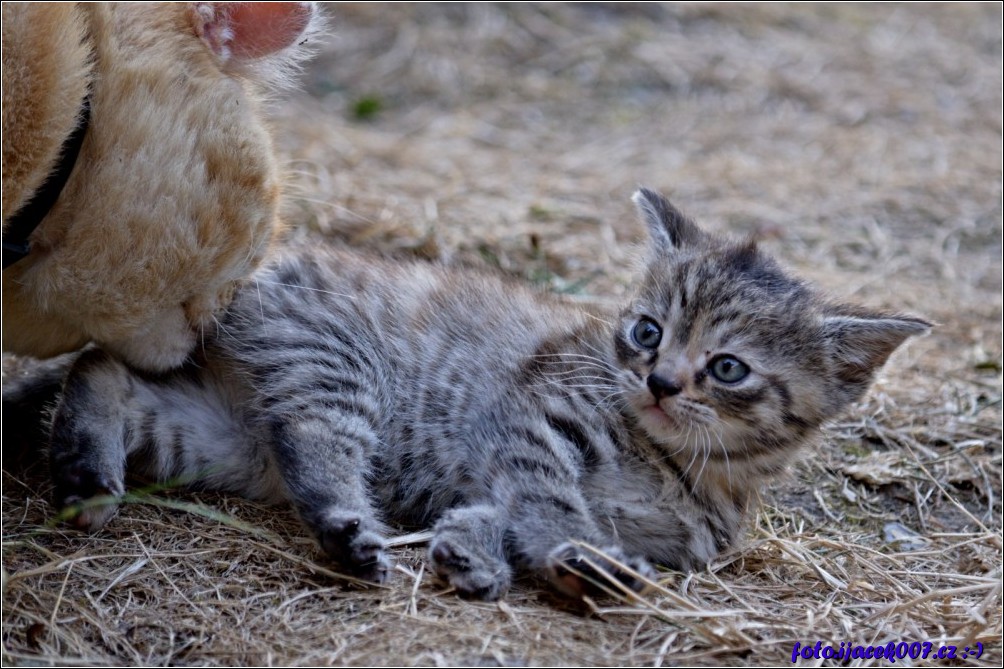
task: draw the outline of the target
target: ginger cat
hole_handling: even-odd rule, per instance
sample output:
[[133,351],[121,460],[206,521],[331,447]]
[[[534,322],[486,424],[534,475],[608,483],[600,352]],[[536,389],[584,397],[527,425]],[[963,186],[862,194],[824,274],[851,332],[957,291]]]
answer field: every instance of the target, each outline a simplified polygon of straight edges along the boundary
[[[281,181],[263,108],[268,92],[287,84],[321,18],[314,3],[3,3],[2,111],[4,270],[2,275],[3,350],[46,358],[95,341],[136,367],[157,372],[180,365],[195,345],[200,329],[229,303],[236,284],[261,263],[277,229]],[[12,224],[55,179],[62,166],[72,171],[33,231],[16,241]],[[8,248],[18,244],[31,250],[8,266]],[[83,139],[73,163],[73,138]]]

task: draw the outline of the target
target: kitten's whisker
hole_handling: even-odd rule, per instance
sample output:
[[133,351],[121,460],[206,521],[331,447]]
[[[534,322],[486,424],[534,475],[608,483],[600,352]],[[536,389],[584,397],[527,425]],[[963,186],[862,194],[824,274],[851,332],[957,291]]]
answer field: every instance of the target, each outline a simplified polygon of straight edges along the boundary
[[596,381],[596,385],[600,385],[612,388],[616,387],[616,384],[610,382],[606,377],[591,375],[580,375],[557,379],[543,379],[528,385],[540,386],[544,385],[562,387],[566,387],[568,384],[583,381]]
[[564,362],[561,358],[573,358],[589,360],[595,362],[600,363],[607,367],[614,368],[614,365],[609,362],[605,357],[603,357],[600,351],[595,351],[601,355],[594,356],[576,352],[559,352],[539,354],[533,354],[527,357],[533,358],[560,358],[554,361],[556,364]]
[[617,374],[620,370],[608,364],[603,364],[602,361],[595,361],[589,358],[575,359],[554,361],[550,364],[555,368],[540,372],[543,374],[559,374],[581,368],[588,368],[607,373],[611,375]]
[[624,412],[627,407],[627,402],[619,390],[609,395],[599,404],[594,409],[594,414],[597,410],[602,409],[611,411]]
[[582,313],[583,315],[600,323],[609,327],[613,327],[613,322],[605,320],[594,314],[587,311]]
[[586,358],[602,362],[606,362],[606,360],[601,357],[588,355],[583,353],[567,351],[561,351],[557,352],[553,352],[537,354],[532,354],[527,357],[534,358],[546,358],[569,357]]
[[559,368],[576,365],[583,365],[596,367],[614,372],[619,371],[616,367],[604,361],[595,359],[589,356],[573,357],[569,357],[558,360],[551,361],[551,365]]
[[620,388],[598,388],[596,392],[588,397],[590,411],[595,415],[601,412],[605,412],[613,410],[622,411],[625,405]]
[[614,387],[614,384],[610,383],[608,379],[602,376],[588,375],[581,375],[577,376],[573,376],[560,379],[549,379],[543,382],[549,385],[562,385],[582,381],[595,381],[602,385]]
[[561,387],[566,388],[580,390],[594,390],[607,391],[609,392],[613,390],[610,386],[591,384],[562,384]]
[[703,457],[702,465],[694,482],[695,487],[698,485],[709,460],[711,451],[711,438],[709,429],[705,426],[701,426],[703,433],[701,441],[701,453]]
[[[695,448],[691,447],[692,455],[690,460],[685,470],[685,475],[689,476],[692,469],[696,461],[698,450]],[[698,426],[698,436],[699,432],[700,426]]]
[[565,401],[567,399],[567,395],[566,397],[551,395],[546,393],[535,390],[530,390],[535,396],[559,402]]
[[730,464],[728,450],[723,441],[720,430],[716,432],[716,438],[718,439],[726,465],[726,478],[728,485],[729,493],[732,494],[732,486]]
[[[658,466],[669,460],[675,460],[675,457],[687,449],[687,445],[683,444],[674,450],[668,452],[653,461],[653,465]],[[677,475],[673,474],[673,478],[666,476],[664,482],[664,486],[669,485],[669,483]],[[683,474],[686,475],[686,470]]]
[[[704,454],[704,425],[698,425],[697,432],[697,441],[694,450],[693,458],[691,462],[692,466],[690,469],[691,473]],[[699,470],[698,468],[698,475],[694,482],[695,487],[700,478],[700,474],[704,472],[704,468],[703,464]]]
[[600,408],[612,408],[614,404],[606,404],[615,399],[619,401],[622,405],[626,403],[626,401],[620,388],[615,386],[611,386],[610,391],[606,395],[599,399],[594,407],[594,411]]
[[580,338],[578,341],[588,350],[592,351],[602,358],[607,359],[609,356],[605,352],[601,350],[593,343],[584,339]]
[[266,283],[279,286],[316,292],[330,295],[338,297],[342,297],[354,300],[358,298],[356,296],[322,289],[299,285],[282,283],[273,281],[266,281]]
[[589,369],[576,369],[560,374],[543,374],[539,380],[540,383],[560,385],[569,382],[586,379],[595,380],[611,386],[616,385],[614,381],[607,375],[599,373],[595,370]]
[[619,374],[623,372],[622,366],[613,362],[611,353],[601,350],[594,345],[587,342],[582,342],[583,346],[588,350],[596,354],[592,359],[599,362],[609,369],[615,374]]
[[546,377],[558,379],[563,378],[576,373],[583,372],[590,372],[597,374],[607,372],[607,370],[592,366],[584,365],[582,366],[563,371],[542,373],[541,375]]
[[688,427],[686,435],[684,439],[684,445],[689,444],[690,442],[690,437],[694,427],[694,420],[688,420]]

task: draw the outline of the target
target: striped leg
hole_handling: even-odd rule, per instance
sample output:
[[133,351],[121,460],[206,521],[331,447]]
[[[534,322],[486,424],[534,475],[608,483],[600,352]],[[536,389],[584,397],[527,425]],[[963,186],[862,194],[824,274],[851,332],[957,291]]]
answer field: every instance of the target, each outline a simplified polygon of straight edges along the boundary
[[[603,571],[636,592],[645,585],[631,571],[647,578],[655,573],[644,560],[627,556],[595,522],[590,508],[581,492],[577,470],[566,448],[551,433],[521,425],[505,431],[509,441],[495,450],[496,471],[491,486],[492,493],[508,519],[506,549],[515,563],[545,578],[566,595],[577,597],[597,591],[597,585],[607,581]],[[598,547],[612,559],[607,560],[578,547],[578,542]]]
[[[55,503],[62,509],[105,495],[120,495],[124,493],[126,454],[123,438],[124,407],[120,400],[129,386],[128,370],[101,350],[93,349],[83,353],[74,364],[67,379],[53,419],[50,448],[50,464],[55,490]],[[69,521],[76,527],[90,531],[100,529],[115,513],[117,506],[109,504],[86,508]]]
[[[104,495],[123,495],[126,466],[160,483],[196,484],[209,488],[230,491],[258,500],[281,501],[283,490],[267,449],[256,447],[211,373],[192,367],[159,377],[140,376],[103,351],[95,349],[83,352],[68,376],[52,422],[50,460],[56,491],[56,503],[64,508]],[[116,512],[114,503],[85,509],[70,521],[80,529],[97,530]]]
[[[642,591],[645,583],[634,574],[650,579],[656,573],[644,559],[627,555],[618,545],[614,544],[597,529],[584,501],[574,488],[560,492],[543,490],[527,490],[515,496],[512,512],[511,548],[519,562],[545,578],[562,593],[577,598],[602,591],[604,587],[610,588],[607,574],[634,591]],[[588,549],[578,546],[580,542],[597,548],[611,559],[606,559]]]
[[384,552],[383,526],[377,519],[365,488],[365,444],[374,444],[377,437],[367,420],[351,413],[313,403],[292,414],[284,411],[272,420],[272,441],[276,459],[289,496],[300,516],[327,554],[358,577],[379,583],[385,581],[389,573],[391,562]]

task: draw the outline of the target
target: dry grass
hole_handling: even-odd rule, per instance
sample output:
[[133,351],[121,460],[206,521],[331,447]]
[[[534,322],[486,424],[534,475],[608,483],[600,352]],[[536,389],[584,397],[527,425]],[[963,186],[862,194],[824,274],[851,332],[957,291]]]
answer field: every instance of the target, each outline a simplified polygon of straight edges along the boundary
[[[15,469],[5,460],[3,484],[3,664],[475,664],[769,664],[790,662],[793,643],[924,641],[985,647],[978,664],[1001,662],[1001,301],[1001,10],[999,5],[618,6],[338,6],[331,8],[334,34],[307,75],[307,92],[279,110],[277,128],[295,187],[288,214],[296,234],[326,234],[364,246],[464,263],[486,263],[586,298],[616,300],[630,277],[632,246],[640,237],[627,197],[640,182],[663,190],[710,228],[753,234],[790,265],[842,297],[926,314],[941,325],[894,359],[867,400],[855,408],[765,496],[743,547],[698,574],[664,573],[642,602],[613,598],[575,609],[524,581],[499,604],[464,603],[425,572],[422,544],[395,548],[399,571],[389,588],[358,588],[331,574],[290,513],[219,495],[162,492],[126,506],[101,535],[84,536],[46,524],[53,514],[43,466]],[[381,108],[364,120],[352,111],[367,108]]]

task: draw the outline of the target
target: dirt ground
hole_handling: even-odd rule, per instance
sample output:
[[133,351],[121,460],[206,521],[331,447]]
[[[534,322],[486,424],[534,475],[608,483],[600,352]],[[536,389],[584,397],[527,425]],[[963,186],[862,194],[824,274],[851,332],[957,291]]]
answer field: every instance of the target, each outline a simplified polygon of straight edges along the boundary
[[498,604],[463,602],[428,574],[421,537],[404,537],[394,552],[400,566],[388,588],[358,588],[333,574],[290,512],[219,495],[171,490],[135,497],[99,535],[85,536],[54,525],[44,466],[3,464],[3,663],[110,665],[635,665],[791,663],[793,645],[920,643],[956,646],[958,659],[911,662],[992,665],[1002,661],[1002,367],[1002,16],[1000,3],[933,5],[698,5],[602,4],[430,5],[331,5],[331,33],[305,74],[303,91],[277,107],[276,133],[292,182],[287,210],[292,235],[324,235],[358,246],[449,262],[490,265],[561,292],[615,304],[629,281],[641,232],[628,198],[640,183],[660,190],[707,228],[752,236],[794,270],[844,299],[925,315],[939,325],[893,358],[867,399],[852,409],[768,492],[741,548],[698,573],[660,573],[659,588],[637,601],[609,599],[573,608],[526,580]]

